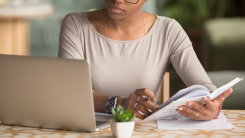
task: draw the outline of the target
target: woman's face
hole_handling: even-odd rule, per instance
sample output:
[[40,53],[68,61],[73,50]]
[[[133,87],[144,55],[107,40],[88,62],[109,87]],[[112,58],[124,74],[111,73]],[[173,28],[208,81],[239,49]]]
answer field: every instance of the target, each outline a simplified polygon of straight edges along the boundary
[[[123,0],[105,0],[105,5],[107,10],[110,17],[114,19],[122,19],[134,13],[135,13],[140,10],[143,5],[145,1],[146,0],[139,0],[137,4],[132,4],[127,2]],[[127,0],[129,1],[133,1],[131,2],[136,1],[137,3],[137,0]]]

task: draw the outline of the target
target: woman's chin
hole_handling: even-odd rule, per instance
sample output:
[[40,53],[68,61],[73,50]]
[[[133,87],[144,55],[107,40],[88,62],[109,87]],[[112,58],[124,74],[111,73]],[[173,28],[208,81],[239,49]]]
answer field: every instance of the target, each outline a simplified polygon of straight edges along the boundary
[[116,14],[110,13],[108,13],[111,19],[112,18],[116,20],[119,20],[124,18],[124,16]]
[[111,18],[116,19],[116,20],[121,19],[125,17],[125,11],[117,10],[113,10],[109,7],[106,8],[108,13]]

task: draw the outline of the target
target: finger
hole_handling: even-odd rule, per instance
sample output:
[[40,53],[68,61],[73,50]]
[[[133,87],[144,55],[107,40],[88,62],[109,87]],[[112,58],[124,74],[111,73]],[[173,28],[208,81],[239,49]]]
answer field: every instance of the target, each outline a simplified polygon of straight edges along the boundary
[[137,114],[136,115],[135,117],[140,119],[144,119],[146,117],[144,116],[139,113],[138,112],[136,109],[132,109],[133,114]]
[[129,104],[132,105],[133,105],[137,102],[141,103],[148,111],[148,112],[153,113],[151,112],[155,111],[158,106],[158,105],[150,101],[146,101],[143,97],[144,96],[139,96],[134,93],[131,93],[130,95],[130,99]]
[[137,89],[135,92],[137,95],[142,96],[146,95],[149,96],[151,101],[154,102],[155,102],[155,97],[153,92],[147,88],[142,88],[144,89]]
[[218,96],[212,101],[217,102],[220,104],[223,103],[224,100],[226,100],[221,98],[225,98],[229,97],[229,95],[234,91],[232,90],[234,89],[230,88],[227,90],[219,96]]
[[[148,116],[150,113],[145,106],[144,106],[137,102],[137,100],[139,96],[134,93],[131,93],[129,99],[129,103],[128,101],[129,105],[128,103],[128,108],[133,109],[135,109],[137,107],[138,110],[144,114]],[[137,104],[140,104],[140,106],[137,106]]]
[[216,106],[215,105],[211,100],[209,97],[203,97],[203,101],[206,105],[207,108],[213,111],[214,110]]
[[140,113],[143,114],[141,113],[145,114],[142,116],[147,116],[145,117],[149,116],[150,113],[149,112],[144,106],[139,103],[137,103],[136,105],[135,103],[134,109]]
[[202,118],[202,117],[201,113],[193,109],[187,108],[189,107],[181,106],[176,110],[176,111],[181,114],[189,118],[196,119],[197,120],[201,120]]
[[152,113],[154,111],[155,111],[158,106],[158,105],[150,101],[146,101],[143,96],[138,96],[137,101],[138,102],[145,107],[148,111]]
[[[201,117],[202,115],[200,113],[198,114],[198,112],[195,112],[195,115],[191,115],[185,112],[177,109],[177,111],[176,112],[178,112],[180,114],[188,118],[195,119],[195,120],[203,120],[202,117]],[[197,116],[198,115],[198,116]]]
[[204,113],[205,115],[206,107],[195,102],[187,102],[187,105],[191,107],[191,108],[196,110],[197,111],[201,113]]

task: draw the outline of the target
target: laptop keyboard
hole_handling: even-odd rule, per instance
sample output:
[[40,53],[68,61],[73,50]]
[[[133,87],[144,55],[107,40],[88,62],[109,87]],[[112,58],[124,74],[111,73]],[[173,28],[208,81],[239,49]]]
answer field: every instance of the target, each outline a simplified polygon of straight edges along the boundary
[[110,123],[107,121],[96,121],[96,126],[103,125],[101,124]]

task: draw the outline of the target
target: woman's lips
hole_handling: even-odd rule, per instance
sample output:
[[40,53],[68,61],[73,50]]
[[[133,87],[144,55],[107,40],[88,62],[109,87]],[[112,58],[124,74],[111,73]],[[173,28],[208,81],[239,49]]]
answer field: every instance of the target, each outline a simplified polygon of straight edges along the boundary
[[109,5],[109,7],[111,11],[111,12],[116,13],[121,13],[125,11],[118,9],[117,9],[114,7]]

